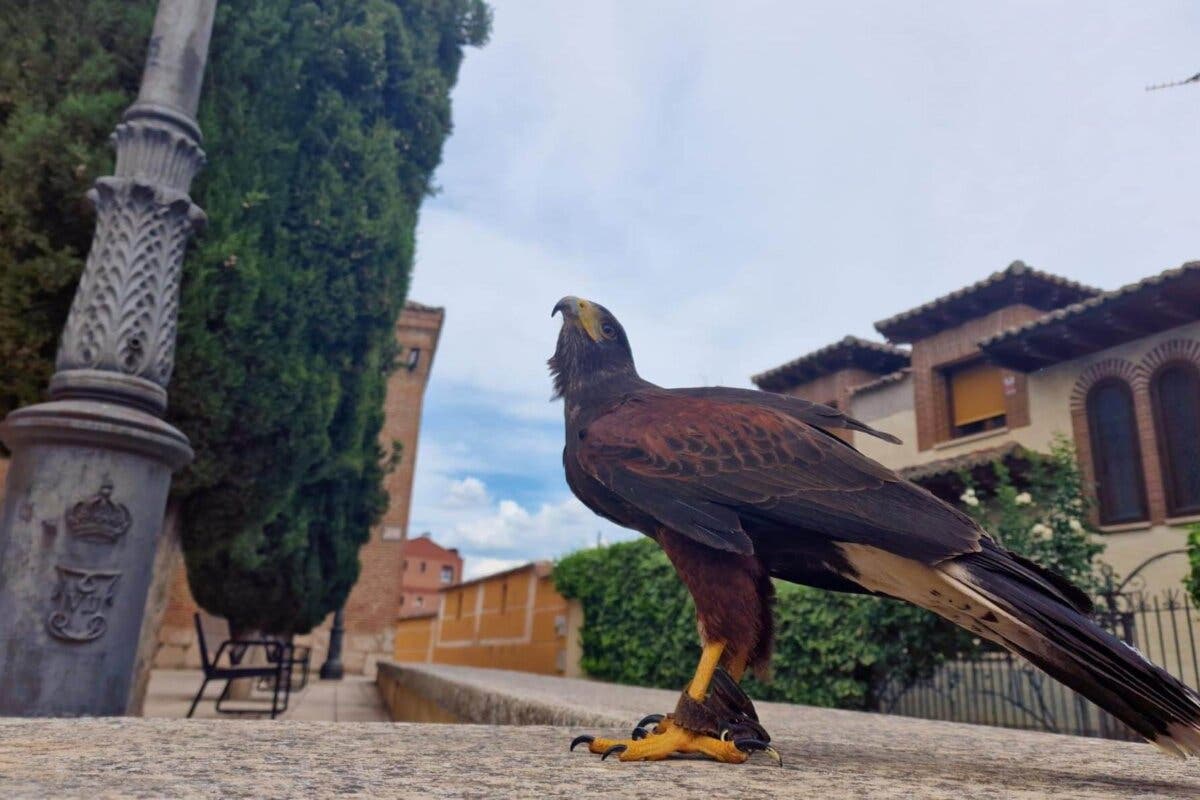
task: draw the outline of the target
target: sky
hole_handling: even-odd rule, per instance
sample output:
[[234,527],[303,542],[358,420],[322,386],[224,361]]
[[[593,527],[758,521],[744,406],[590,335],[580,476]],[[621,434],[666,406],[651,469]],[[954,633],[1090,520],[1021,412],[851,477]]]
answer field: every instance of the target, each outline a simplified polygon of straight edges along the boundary
[[422,209],[411,299],[446,308],[446,321],[425,401],[409,535],[425,532],[463,552],[468,577],[634,535],[596,517],[572,497],[561,474],[562,408],[551,396],[546,366],[560,325],[549,310],[570,293],[604,303],[626,327],[642,377],[667,386],[751,385],[748,377],[849,334],[877,338],[872,323],[978,280],[1015,260],[1101,288],[1114,288],[1200,256],[1200,84],[1147,93],[1143,87],[1200,72],[1200,5],[1193,2],[851,2],[847,3],[495,0],[493,39],[484,49],[469,51],[453,96],[455,127],[436,178],[440,190]]

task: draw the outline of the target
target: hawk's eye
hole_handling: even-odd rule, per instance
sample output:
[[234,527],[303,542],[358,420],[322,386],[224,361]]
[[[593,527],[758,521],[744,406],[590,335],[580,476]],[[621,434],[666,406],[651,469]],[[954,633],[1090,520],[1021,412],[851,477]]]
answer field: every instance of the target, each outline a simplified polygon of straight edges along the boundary
[[615,338],[616,334],[616,328],[610,323],[606,322],[601,325],[601,330],[604,336],[610,339]]

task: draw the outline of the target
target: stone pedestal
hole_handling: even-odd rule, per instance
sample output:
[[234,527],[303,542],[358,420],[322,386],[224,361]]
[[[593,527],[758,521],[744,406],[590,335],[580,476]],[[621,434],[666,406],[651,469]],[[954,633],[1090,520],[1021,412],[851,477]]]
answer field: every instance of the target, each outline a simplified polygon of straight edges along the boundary
[[[186,439],[174,428],[145,412],[95,402],[57,401],[13,412],[0,430],[13,455],[0,528],[9,532],[0,543],[0,716],[58,716],[124,714],[129,702],[147,589],[172,471],[192,457]],[[117,437],[126,445],[119,450],[111,446]]]

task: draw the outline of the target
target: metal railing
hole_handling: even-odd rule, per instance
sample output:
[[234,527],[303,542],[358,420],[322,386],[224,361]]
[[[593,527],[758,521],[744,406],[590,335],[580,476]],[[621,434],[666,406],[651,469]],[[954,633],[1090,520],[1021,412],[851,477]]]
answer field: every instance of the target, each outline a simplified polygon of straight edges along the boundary
[[[1022,659],[1000,649],[990,647],[978,655],[945,663],[929,678],[908,686],[891,685],[881,695],[880,711],[930,719],[965,722],[1123,740],[1141,739],[1120,721]],[[1193,689],[1200,685],[1200,617],[1186,592],[1172,588],[1156,594],[1145,592],[1139,573],[1147,564],[1183,551],[1170,551],[1151,557],[1118,584],[1108,572],[1104,588],[1098,593],[1094,618],[1101,625]]]

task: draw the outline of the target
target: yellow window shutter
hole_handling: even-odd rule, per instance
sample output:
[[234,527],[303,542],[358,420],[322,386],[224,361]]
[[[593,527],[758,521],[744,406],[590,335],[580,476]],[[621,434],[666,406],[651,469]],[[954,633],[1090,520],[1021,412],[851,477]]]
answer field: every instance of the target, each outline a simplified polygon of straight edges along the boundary
[[1003,415],[1005,408],[1001,370],[996,366],[989,364],[976,364],[954,371],[950,377],[951,400],[954,426],[962,426]]

